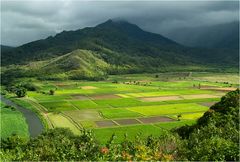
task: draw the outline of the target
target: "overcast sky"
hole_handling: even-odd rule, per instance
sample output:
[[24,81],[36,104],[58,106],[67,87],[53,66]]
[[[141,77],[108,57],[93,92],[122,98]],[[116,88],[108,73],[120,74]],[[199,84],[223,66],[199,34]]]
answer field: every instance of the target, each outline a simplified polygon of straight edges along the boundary
[[238,1],[174,1],[122,1],[98,1],[60,0],[33,0],[29,1],[17,0],[1,0],[1,44],[7,45],[16,46],[53,35],[64,30],[74,30],[90,26],[94,26],[109,19],[120,18],[136,24],[145,30],[161,34],[165,34],[177,28],[209,25],[218,24],[239,20],[239,6]]

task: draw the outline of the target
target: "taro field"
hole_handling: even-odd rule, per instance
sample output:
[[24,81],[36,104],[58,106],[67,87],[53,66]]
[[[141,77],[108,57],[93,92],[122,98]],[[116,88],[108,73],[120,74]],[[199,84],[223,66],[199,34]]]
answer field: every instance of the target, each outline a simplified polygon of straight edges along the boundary
[[[209,109],[209,107],[219,100],[227,91],[235,90],[238,86],[238,74],[232,74],[195,73],[166,73],[164,74],[144,74],[124,75],[110,76],[109,80],[103,81],[39,81],[33,78],[31,81],[41,89],[39,91],[27,91],[27,97],[20,99],[15,99],[20,105],[31,107],[40,111],[45,122],[47,128],[62,127],[70,128],[75,134],[79,134],[82,128],[88,129],[92,129],[96,137],[103,143],[107,141],[113,133],[118,137],[117,140],[120,141],[127,135],[128,139],[140,134],[142,138],[151,135],[156,136],[171,129],[185,125],[191,125]],[[49,90],[55,90],[54,96],[49,94]]]

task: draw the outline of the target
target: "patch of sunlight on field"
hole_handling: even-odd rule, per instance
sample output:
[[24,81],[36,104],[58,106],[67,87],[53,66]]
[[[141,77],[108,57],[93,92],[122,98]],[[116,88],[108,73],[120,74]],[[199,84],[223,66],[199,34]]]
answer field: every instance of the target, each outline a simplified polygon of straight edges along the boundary
[[159,127],[164,129],[171,130],[171,129],[187,125],[190,125],[188,126],[195,124],[196,122],[196,120],[182,120],[180,121],[168,122],[164,122],[156,124],[155,125]]
[[146,106],[142,106],[127,108],[128,110],[143,114],[144,115],[160,115],[175,114],[179,114],[189,112],[195,112],[204,111],[208,110],[208,107],[196,104],[197,103],[187,103],[185,104],[178,104],[160,105]]
[[77,109],[75,106],[70,103],[66,101],[54,101],[56,102],[52,101],[54,102],[40,102],[40,104],[47,108],[49,111],[65,111]]
[[48,117],[55,128],[56,127],[68,128],[75,134],[80,134],[80,130],[71,122],[66,118],[60,114],[49,113],[48,116]]
[[239,84],[239,80],[240,78],[238,74],[217,74],[213,75],[205,76],[194,77],[200,80],[208,81],[213,82],[228,82],[232,84]]
[[75,121],[79,123],[82,121],[88,121],[101,120],[102,118],[97,110],[93,109],[82,109],[84,110],[79,110],[65,111],[62,113],[70,117]]
[[[123,94],[126,99],[126,96],[131,97],[145,97],[162,96],[176,95],[180,95],[197,94],[212,94],[215,92],[207,90],[191,89],[182,89],[180,90],[161,90],[153,92],[136,93],[127,93]],[[122,94],[118,94],[118,95],[122,95]]]
[[142,115],[136,112],[130,111],[129,110],[122,108],[124,109],[119,109],[115,108],[113,109],[105,109],[101,110],[102,115],[106,118],[110,119],[117,118],[122,118],[137,117],[141,117]]
[[114,141],[114,142],[118,143],[124,140],[124,135],[126,134],[128,139],[134,139],[138,134],[140,138],[145,138],[151,135],[156,136],[158,136],[164,133],[164,130],[163,130],[159,127],[152,125],[136,125],[134,126],[127,126],[123,127],[107,128],[95,129],[93,130],[96,138],[102,143],[106,143],[114,133],[116,137]]
[[87,128],[95,128],[96,126],[95,122],[93,121],[81,121],[80,123],[82,127]]
[[[180,120],[181,119],[197,119],[203,116],[204,112],[200,112],[198,113],[193,113],[185,114],[181,114]],[[178,116],[173,116],[176,117]]]
[[99,105],[99,106],[106,107],[124,107],[137,106],[141,104],[142,102],[136,99],[132,98],[118,98],[116,99],[111,99],[97,100],[93,101]]

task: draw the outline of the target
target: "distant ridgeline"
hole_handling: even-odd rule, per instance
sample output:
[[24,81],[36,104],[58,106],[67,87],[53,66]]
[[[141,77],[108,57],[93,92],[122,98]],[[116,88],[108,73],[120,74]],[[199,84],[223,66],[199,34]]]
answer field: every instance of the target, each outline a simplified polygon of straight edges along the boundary
[[109,20],[95,27],[89,27],[73,31],[63,31],[55,36],[25,44],[15,48],[2,48],[1,57],[2,66],[8,67],[3,69],[3,73],[17,70],[19,76],[23,75],[34,76],[43,76],[49,79],[59,78],[82,79],[93,79],[95,80],[103,78],[109,74],[133,73],[150,72],[183,71],[212,71],[216,70],[220,71],[228,69],[237,71],[238,65],[238,49],[205,49],[185,47],[169,39],[158,34],[147,32],[135,25],[124,21],[115,21]]

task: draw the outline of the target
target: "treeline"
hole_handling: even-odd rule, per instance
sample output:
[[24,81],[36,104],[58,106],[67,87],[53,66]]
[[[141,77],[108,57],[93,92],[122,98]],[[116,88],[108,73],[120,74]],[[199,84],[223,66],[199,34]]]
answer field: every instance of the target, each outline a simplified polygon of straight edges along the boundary
[[15,135],[1,141],[1,147],[0,156],[3,161],[79,161],[83,160],[90,161],[138,161],[142,160],[147,161],[151,160],[170,161],[178,160],[205,161],[239,161],[239,90],[231,92],[221,98],[221,101],[212,106],[198,121],[196,125],[181,127],[170,132],[164,132],[160,137],[154,137],[150,136],[146,139],[140,139],[141,135],[136,136],[135,140],[128,140],[127,135],[125,137],[122,143],[116,143],[114,139],[118,138],[113,135],[109,142],[104,145],[99,144],[91,131],[82,130],[81,135],[77,136],[67,129],[57,128],[43,133],[37,137],[29,140],[23,139]]

